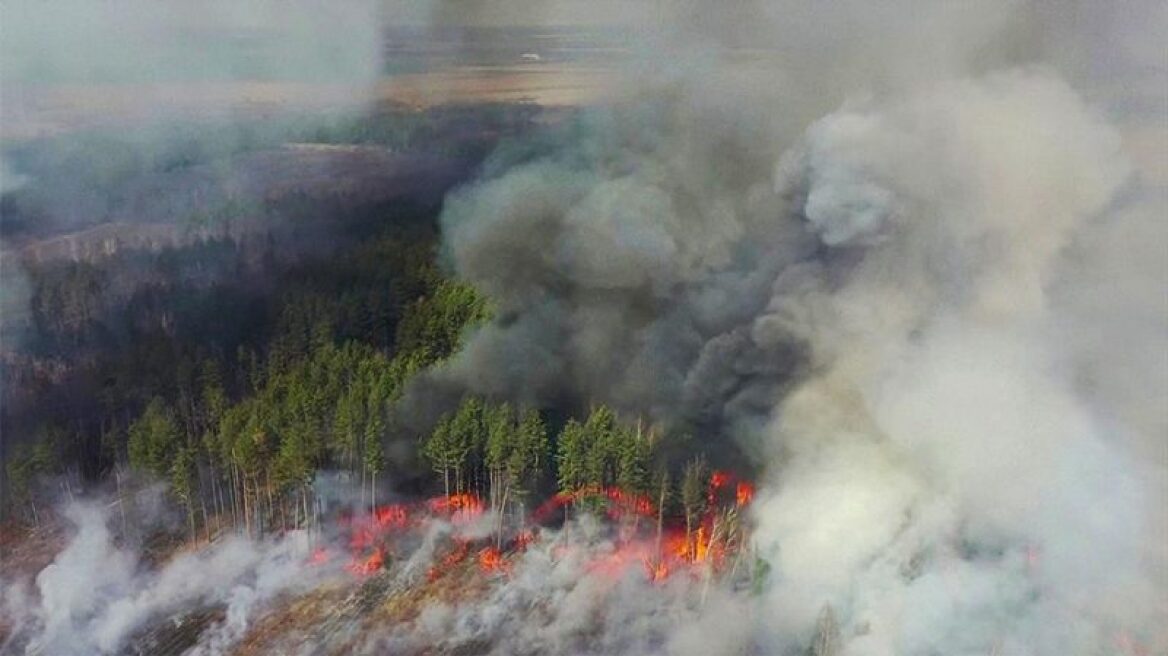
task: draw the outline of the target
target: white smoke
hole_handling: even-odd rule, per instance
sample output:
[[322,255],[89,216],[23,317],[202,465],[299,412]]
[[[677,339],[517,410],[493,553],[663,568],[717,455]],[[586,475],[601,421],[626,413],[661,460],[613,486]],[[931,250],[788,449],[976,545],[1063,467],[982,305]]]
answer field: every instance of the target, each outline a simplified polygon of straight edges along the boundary
[[[751,632],[744,631],[736,638],[723,632],[729,626],[745,627],[750,615],[730,617],[723,612],[733,607],[737,613],[747,609],[725,591],[716,587],[703,599],[701,585],[684,574],[653,584],[646,579],[643,563],[637,559],[613,561],[620,548],[609,531],[596,520],[586,517],[550,534],[513,560],[513,571],[490,588],[486,594],[463,599],[428,601],[414,622],[371,633],[366,642],[367,653],[429,653],[537,654],[544,653],[646,654],[664,652],[688,654],[721,653],[724,648],[750,640]],[[694,630],[718,630],[718,637],[678,631],[691,623]]]
[[253,541],[231,536],[207,548],[181,553],[157,569],[140,562],[137,550],[121,545],[109,527],[108,508],[82,502],[65,507],[64,514],[76,531],[54,561],[37,574],[32,588],[19,581],[4,581],[5,617],[16,629],[5,648],[23,648],[23,653],[68,656],[119,653],[140,629],[177,613],[219,604],[226,605],[226,619],[201,637],[201,654],[217,654],[243,635],[252,612],[278,592],[310,589],[336,570],[305,567],[309,552],[307,535],[296,530],[277,540]]
[[[825,600],[845,610],[845,627],[856,636],[848,653],[1073,653],[1106,646],[1124,626],[1163,644],[1154,619],[1166,612],[1163,582],[1149,578],[1163,563],[1148,560],[1147,545],[1157,542],[1149,520],[1163,509],[1163,464],[1138,459],[1142,417],[1124,415],[1075,384],[1077,359],[1096,345],[1061,341],[1069,317],[1047,301],[1061,251],[1111,204],[1127,173],[1117,133],[1085,108],[1070,89],[1047,74],[1015,72],[951,84],[888,106],[828,116],[809,130],[799,185],[808,185],[806,215],[829,243],[868,242],[866,234],[883,234],[840,288],[791,299],[778,288],[766,326],[779,324],[812,342],[821,373],[800,385],[778,409],[771,431],[776,449],[789,458],[757,509],[760,541],[776,556],[781,581],[771,595],[775,615],[792,634],[809,625]],[[857,189],[880,189],[877,200],[856,204]],[[1164,345],[1162,332],[1144,346]]]

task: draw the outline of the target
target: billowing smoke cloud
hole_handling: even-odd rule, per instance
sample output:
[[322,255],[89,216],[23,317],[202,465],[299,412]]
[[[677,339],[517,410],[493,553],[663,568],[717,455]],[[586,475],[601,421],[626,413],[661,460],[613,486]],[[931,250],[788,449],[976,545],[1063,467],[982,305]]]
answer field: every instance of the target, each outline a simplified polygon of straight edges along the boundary
[[1013,72],[948,85],[881,108],[843,110],[814,124],[801,151],[780,170],[805,196],[806,219],[828,244],[864,243],[862,259],[842,285],[790,300],[779,289],[764,325],[774,322],[812,342],[818,371],[778,406],[769,434],[786,458],[768,500],[758,508],[760,540],[773,548],[784,580],[776,590],[777,613],[795,628],[812,620],[824,597],[847,611],[860,653],[972,653],[993,646],[1008,653],[1070,653],[1087,644],[1103,644],[1123,625],[1150,629],[1162,608],[1163,588],[1146,578],[1162,564],[1147,562],[1141,546],[1156,539],[1147,521],[1162,509],[1163,472],[1130,449],[1138,425],[1125,422],[1074,383],[1076,350],[1052,337],[1067,318],[1046,299],[1058,256],[1083,226],[1106,210],[1127,174],[1116,133],[1091,114],[1065,85],[1039,72]]
[[[430,384],[531,401],[601,401],[695,431],[707,444],[731,437],[766,470],[769,483],[755,512],[757,546],[776,568],[771,587],[753,608],[763,619],[743,642],[779,654],[805,647],[826,604],[838,615],[843,654],[1090,653],[1133,639],[1156,650],[1168,643],[1158,621],[1168,610],[1163,516],[1168,488],[1163,443],[1168,318],[1162,297],[1166,268],[1162,183],[1130,168],[1121,133],[1038,56],[1055,49],[1032,20],[1046,9],[1014,5],[963,23],[960,11],[914,14],[899,6],[893,34],[928,32],[916,50],[900,41],[842,50],[835,70],[812,54],[794,59],[813,68],[776,69],[771,78],[738,68],[721,29],[703,33],[714,45],[678,57],[699,66],[672,74],[664,88],[639,89],[629,104],[588,114],[544,146],[499,155],[491,178],[450,198],[443,220],[451,266],[498,301],[498,314]],[[835,17],[793,13],[807,40],[840,38]],[[779,17],[789,6],[758,3],[746,14]],[[893,23],[876,20],[871,31],[851,26],[861,45]],[[612,647],[630,652],[674,650],[663,644]],[[766,39],[767,24],[755,22],[749,36]],[[739,85],[738,75],[774,89]],[[986,54],[988,44],[1017,46]]]

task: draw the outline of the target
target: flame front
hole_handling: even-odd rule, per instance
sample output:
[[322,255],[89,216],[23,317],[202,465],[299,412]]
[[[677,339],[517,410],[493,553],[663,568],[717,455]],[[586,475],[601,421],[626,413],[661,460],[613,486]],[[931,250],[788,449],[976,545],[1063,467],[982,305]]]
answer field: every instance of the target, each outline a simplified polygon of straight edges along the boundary
[[[745,542],[741,536],[729,539],[727,513],[737,512],[751,503],[755,487],[723,471],[713,471],[706,487],[709,503],[705,513],[689,532],[673,517],[666,517],[648,496],[613,487],[592,486],[554,495],[532,513],[529,520],[537,524],[555,519],[557,510],[589,500],[597,500],[604,516],[619,523],[613,538],[613,550],[602,556],[596,556],[585,566],[589,571],[617,575],[639,564],[649,581],[661,582],[680,572],[719,572],[725,568],[726,556]],[[445,520],[457,527],[477,520],[486,512],[483,499],[469,493],[458,493],[415,504],[393,504],[376,507],[369,515],[341,519],[349,528],[350,563],[345,568],[359,576],[370,576],[382,570],[403,539],[418,535],[430,520]],[[452,536],[450,546],[428,571],[430,581],[456,569],[472,555],[481,573],[509,575],[512,567],[508,555],[521,552],[539,539],[537,530],[523,527],[506,540],[500,527],[498,535],[475,539]],[[328,561],[328,552],[319,549],[312,555],[312,563]],[[655,520],[630,522],[620,520],[629,518]]]

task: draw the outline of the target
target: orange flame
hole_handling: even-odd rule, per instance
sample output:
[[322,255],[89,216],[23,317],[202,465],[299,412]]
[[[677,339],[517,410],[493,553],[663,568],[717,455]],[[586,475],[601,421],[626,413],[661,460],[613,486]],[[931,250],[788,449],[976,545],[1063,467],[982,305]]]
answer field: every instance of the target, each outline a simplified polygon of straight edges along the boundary
[[737,484],[736,493],[736,505],[741,508],[747,505],[753,500],[754,492],[754,486],[746,481],[741,481]]
[[607,514],[614,519],[630,514],[648,517],[656,515],[656,506],[648,496],[630,493],[617,487],[604,487],[592,485],[569,492],[559,492],[533,512],[533,519],[538,522],[546,521],[555,511],[569,504],[576,503],[584,499],[602,497],[610,502],[607,509]]
[[478,557],[478,563],[481,570],[486,573],[499,572],[506,572],[508,569],[508,565],[499,549],[492,546],[488,546],[480,551]]
[[373,574],[382,569],[384,565],[384,552],[379,547],[365,561],[358,563],[351,563],[346,567],[353,573],[359,575],[368,575]]
[[406,528],[408,521],[408,512],[404,505],[390,505],[380,507],[375,509],[374,518],[377,525],[383,528]]
[[693,555],[693,562],[701,562],[705,560],[709,551],[709,542],[705,535],[705,526],[699,526],[695,533],[695,541]]
[[[710,475],[707,491],[710,506],[691,532],[684,531],[675,524],[677,518],[668,516],[658,541],[647,539],[645,524],[623,522],[614,537],[615,549],[591,561],[589,571],[618,575],[630,568],[643,567],[649,582],[661,582],[681,571],[697,576],[699,564],[719,571],[726,566],[726,554],[737,547],[722,540],[713,541],[717,512],[732,503],[740,509],[751,503],[755,492],[753,485],[718,469]],[[425,514],[445,518],[457,524],[479,518],[485,511],[484,501],[472,493],[458,493],[434,498],[418,504],[396,504],[380,506],[367,515],[341,518],[341,522],[349,527],[349,545],[353,555],[346,568],[358,575],[370,575],[383,569],[400,532],[424,526]],[[472,555],[479,570],[485,573],[512,571],[507,554],[521,552],[538,537],[529,529],[518,532],[498,546],[483,546],[484,541],[455,538],[453,545],[428,571],[428,579],[433,580],[443,576]],[[657,518],[658,510],[651,497],[615,487],[589,486],[574,491],[556,494],[533,513],[532,520],[541,521],[558,508],[587,499],[602,501],[607,517],[618,519],[629,516]],[[310,558],[310,563],[326,562],[330,554],[319,548]],[[558,558],[572,547],[553,547],[553,554]]]
[[522,551],[526,550],[527,546],[535,542],[536,538],[535,534],[529,529],[518,532],[514,540],[514,551]]
[[710,480],[710,488],[716,490],[721,488],[730,480],[730,476],[725,472],[718,470],[712,472]]
[[444,514],[449,515],[451,521],[457,524],[469,522],[481,516],[484,510],[484,502],[474,494],[462,493],[431,499],[427,504],[431,512],[438,514]]
[[649,559],[644,560],[649,582],[659,582],[664,580],[670,576],[670,568],[665,559],[659,559],[655,562]]
[[456,548],[441,559],[438,564],[430,568],[427,574],[428,580],[433,581],[463,561],[468,554],[469,546],[465,541],[458,541]]

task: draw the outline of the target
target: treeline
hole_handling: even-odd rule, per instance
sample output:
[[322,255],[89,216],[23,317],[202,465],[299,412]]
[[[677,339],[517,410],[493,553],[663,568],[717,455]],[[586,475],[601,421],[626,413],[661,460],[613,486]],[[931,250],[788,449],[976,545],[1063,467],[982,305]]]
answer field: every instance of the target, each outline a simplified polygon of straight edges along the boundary
[[[316,434],[323,427],[354,425],[347,435],[374,433],[378,416],[408,374],[450,354],[463,327],[485,315],[485,303],[469,287],[444,279],[434,264],[435,237],[427,225],[394,225],[384,235],[327,258],[273,265],[229,285],[206,285],[147,268],[140,289],[128,297],[111,296],[99,281],[125,274],[119,267],[144,268],[139,253],[97,265],[65,264],[58,268],[32,269],[33,307],[39,309],[25,339],[23,360],[4,362],[5,512],[12,517],[35,522],[38,481],[51,477],[85,485],[109,478],[125,463],[172,479],[174,490],[207,516],[234,505],[239,522],[255,519],[257,480],[286,482],[306,466],[331,466],[337,462],[333,436]],[[256,455],[240,444],[224,445],[223,436],[236,430],[224,422],[264,432]],[[365,447],[349,445],[343,464],[353,469]],[[154,255],[159,267],[176,259],[165,252]],[[61,315],[86,317],[66,325],[52,319]],[[65,309],[71,298],[94,311]],[[378,406],[378,412],[355,410],[359,396],[366,407]],[[251,462],[231,462],[233,446],[237,459],[257,455]],[[91,272],[81,276],[56,273],[72,269]],[[194,493],[184,494],[189,479]],[[76,283],[85,293],[69,290]]]
[[[487,315],[484,301],[468,287],[446,280],[410,306],[411,321],[401,323],[399,341],[421,346],[399,350],[392,358],[370,345],[350,340],[337,345],[324,321],[307,328],[293,321],[274,343],[263,363],[252,351],[240,350],[237,368],[243,375],[245,392],[233,401],[218,364],[208,359],[200,365],[193,388],[185,387],[174,401],[155,395],[122,434],[116,429],[104,435],[110,457],[135,469],[169,481],[171,491],[187,512],[192,533],[215,517],[241,525],[250,532],[262,532],[277,524],[285,527],[302,524],[311,512],[310,490],[315,472],[323,468],[348,470],[360,478],[373,503],[378,474],[385,468],[383,445],[393,420],[389,411],[408,377],[451,353],[443,344],[456,342],[458,332]],[[35,476],[60,472],[61,431],[54,431],[19,450],[8,464],[13,503],[31,508],[31,484]],[[434,339],[409,334],[417,330]]]
[[[254,534],[313,523],[318,508],[314,498],[317,471],[345,471],[366,506],[374,506],[387,474],[414,482],[415,491],[470,495],[489,502],[501,517],[519,518],[537,502],[558,496],[567,499],[565,512],[602,512],[614,502],[606,491],[617,489],[624,499],[648,499],[662,513],[694,523],[706,511],[708,468],[684,436],[647,428],[633,416],[622,419],[603,404],[568,418],[562,408],[520,408],[492,399],[466,397],[422,436],[406,433],[393,411],[410,377],[457,352],[466,329],[490,317],[489,302],[469,286],[444,276],[435,265],[435,237],[431,229],[398,227],[335,255],[261,269],[266,280],[228,285],[192,283],[174,262],[190,262],[188,255],[159,253],[154,271],[135,254],[131,263],[153,280],[122,301],[105,296],[104,280],[124,274],[116,265],[69,265],[32,279],[35,344],[54,353],[74,353],[78,362],[63,373],[46,373],[19,387],[29,400],[24,413],[36,419],[28,438],[6,452],[5,508],[9,517],[36,524],[55,489],[43,490],[38,482],[50,480],[90,483],[137,473],[168,482],[171,495],[183,507],[191,536],[208,536],[229,526]],[[219,254],[218,266],[231,268],[234,249],[217,243],[200,251]],[[413,442],[414,449],[384,450]]]
[[[261,349],[239,343],[232,357],[189,358],[194,336],[171,330],[173,344],[156,352],[158,360],[134,386],[105,388],[111,413],[102,423],[100,446],[106,473],[121,465],[169,483],[170,494],[184,507],[191,536],[208,535],[228,525],[253,534],[310,524],[317,510],[313,492],[316,473],[324,469],[348,472],[367,507],[377,504],[378,481],[389,467],[403,468],[423,461],[431,469],[431,490],[485,499],[500,516],[520,517],[532,504],[558,494],[569,500],[567,507],[590,512],[603,511],[611,502],[605,490],[618,489],[630,499],[650,499],[655,507],[694,524],[706,509],[708,468],[702,459],[679,460],[686,438],[646,429],[640,421],[620,421],[614,411],[601,404],[578,418],[549,422],[557,414],[468,395],[425,435],[404,437],[416,440],[415,451],[399,463],[390,461],[384,449],[388,439],[401,436],[393,409],[410,377],[455,353],[467,329],[491,316],[487,301],[470,286],[445,278],[433,267],[432,242],[389,237],[369,243],[335,260],[297,265],[282,275],[280,301]],[[79,437],[55,421],[47,421],[33,440],[16,449],[7,462],[9,509],[20,519],[37,522],[36,480],[69,472],[78,451],[69,445]],[[120,354],[133,366],[141,355],[132,349]],[[141,410],[126,412],[137,401]]]
[[[607,405],[594,406],[584,419],[571,418],[554,432],[539,412],[472,396],[465,398],[455,411],[443,416],[431,432],[420,440],[418,448],[447,497],[467,496],[487,500],[498,517],[497,540],[502,538],[504,524],[510,519],[512,528],[522,527],[533,504],[547,498],[561,503],[566,520],[568,511],[622,515],[638,520],[647,515],[656,518],[659,532],[666,516],[684,521],[686,557],[695,557],[698,544],[696,531],[712,511],[720,511],[711,524],[724,542],[742,539],[736,507],[745,501],[741,498],[716,499],[715,475],[702,454],[676,458],[677,449],[667,448],[687,439],[644,428],[643,422],[622,422]],[[722,501],[733,501],[728,507],[717,507]],[[541,521],[557,519],[545,516],[535,518]]]

